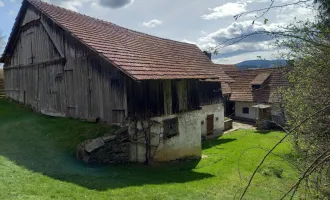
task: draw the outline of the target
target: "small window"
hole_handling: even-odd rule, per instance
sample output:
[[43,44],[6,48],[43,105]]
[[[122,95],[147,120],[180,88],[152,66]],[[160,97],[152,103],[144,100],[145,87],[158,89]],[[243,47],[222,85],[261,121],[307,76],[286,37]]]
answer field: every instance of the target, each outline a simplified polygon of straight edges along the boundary
[[261,87],[261,85],[252,85],[252,89],[255,90],[262,88]]
[[174,119],[170,119],[164,120],[163,125],[164,123],[164,138],[167,139],[165,138],[170,138],[175,136],[179,134],[178,127],[178,118],[172,118]]
[[248,107],[244,107],[243,110],[243,114],[249,114],[249,108]]

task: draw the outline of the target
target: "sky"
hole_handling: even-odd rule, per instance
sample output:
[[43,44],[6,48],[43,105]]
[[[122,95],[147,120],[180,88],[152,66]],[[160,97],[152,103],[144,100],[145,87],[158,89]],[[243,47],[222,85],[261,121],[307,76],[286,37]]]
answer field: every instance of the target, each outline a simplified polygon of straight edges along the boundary
[[[252,25],[252,21],[262,13],[250,13],[246,15],[242,15],[239,19],[235,20],[234,15],[253,10],[264,8],[269,6],[271,0],[44,0],[50,3],[67,8],[80,13],[111,22],[123,27],[161,37],[184,42],[193,43],[200,47],[203,50],[213,49],[220,43],[228,39],[240,36],[240,35],[262,30],[277,31],[295,21],[310,19],[311,21],[316,14],[311,9],[298,6],[289,6],[284,8],[271,10],[266,16],[257,20]],[[274,39],[268,36],[256,35],[248,38],[233,45],[218,49],[218,54],[211,57],[215,63],[231,64],[235,64],[245,60],[254,60],[260,57],[264,59],[276,59],[279,52],[284,51],[274,46]],[[0,30],[7,40],[12,28],[22,2],[22,0],[0,0]],[[276,0],[274,5],[287,4],[298,0]],[[265,18],[269,21],[265,24]]]

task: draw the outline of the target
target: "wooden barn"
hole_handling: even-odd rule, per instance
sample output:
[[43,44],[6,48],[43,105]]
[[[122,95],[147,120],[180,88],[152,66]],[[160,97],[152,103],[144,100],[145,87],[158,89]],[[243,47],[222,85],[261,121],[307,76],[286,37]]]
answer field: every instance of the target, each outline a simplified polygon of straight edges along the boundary
[[[211,60],[195,45],[164,39],[127,29],[106,21],[96,19],[37,0],[24,0],[1,60],[4,64],[6,95],[10,98],[30,106],[37,111],[49,115],[85,119],[93,117],[108,123],[122,124],[129,123],[131,118],[137,118],[141,121],[155,117],[164,127],[157,134],[161,137],[175,128],[176,135],[183,136],[169,137],[166,146],[174,145],[158,155],[158,160],[170,160],[193,155],[200,156],[201,151],[200,142],[201,132],[211,133],[216,128],[220,129],[223,124],[223,111],[222,94],[220,89],[220,83],[233,81],[223,72],[215,74],[206,70],[214,65]],[[188,129],[180,124],[184,117],[179,117],[184,113],[195,113],[192,122],[193,126]],[[131,158],[139,161],[143,159],[137,154]],[[183,153],[174,153],[179,148]],[[184,145],[190,148],[182,149]],[[164,125],[166,119],[168,124]]]

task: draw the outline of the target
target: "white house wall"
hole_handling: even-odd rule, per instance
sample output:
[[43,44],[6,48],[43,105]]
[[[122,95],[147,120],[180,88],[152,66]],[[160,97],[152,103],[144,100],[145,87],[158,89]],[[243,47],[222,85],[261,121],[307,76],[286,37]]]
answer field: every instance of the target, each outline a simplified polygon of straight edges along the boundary
[[[201,110],[159,117],[152,118],[151,121],[156,121],[157,123],[153,122],[150,131],[152,136],[151,145],[154,146],[158,146],[158,148],[153,147],[151,151],[152,159],[155,161],[170,161],[189,157],[194,158],[201,158],[201,136],[206,134],[206,119],[207,115],[214,115],[214,134],[222,133],[224,129],[224,109],[223,104],[215,104],[213,105],[203,106]],[[142,138],[137,142],[131,144],[130,157],[132,162],[144,162],[146,150],[143,135],[141,135]],[[178,126],[179,134],[168,139],[163,139],[164,128],[163,127],[163,121],[167,119],[175,118],[178,117]],[[130,124],[129,132],[131,136],[134,134],[135,129],[133,123]],[[139,122],[137,128],[142,130],[141,122]],[[145,122],[145,127],[148,127],[147,122]]]
[[[249,119],[255,120],[258,116],[257,115],[257,108],[253,108],[252,106],[256,104],[255,103],[249,102],[235,102],[235,116],[237,117]],[[248,107],[249,109],[249,113],[247,114],[243,113],[243,109],[244,107]]]
[[[180,159],[189,157],[190,158],[201,158],[201,130],[200,115],[199,111],[194,111],[190,112],[182,113],[179,114],[153,118],[151,119],[159,123],[154,123],[151,127],[150,131],[153,136],[151,142],[151,146],[158,146],[158,148],[153,147],[151,151],[151,155],[155,155],[151,158],[155,161],[168,161]],[[145,162],[145,148],[144,139],[142,138],[136,143],[131,143],[130,157],[132,162]],[[168,139],[163,139],[163,120],[174,118],[178,116],[178,126],[179,134],[175,136]],[[134,127],[132,123],[129,129],[130,135],[134,134]],[[138,129],[141,129],[141,123],[138,123]]]
[[208,115],[214,115],[214,135],[217,135],[223,132],[224,128],[224,107],[222,103],[220,104],[216,104],[212,105],[202,106],[202,110],[199,111],[200,115],[201,130],[201,134],[204,135],[208,134],[207,133],[207,123],[206,119]]

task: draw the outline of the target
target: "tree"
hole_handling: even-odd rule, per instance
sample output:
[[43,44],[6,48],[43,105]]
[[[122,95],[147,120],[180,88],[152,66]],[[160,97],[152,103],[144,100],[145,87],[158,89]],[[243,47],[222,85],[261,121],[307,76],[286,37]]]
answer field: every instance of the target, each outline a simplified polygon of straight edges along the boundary
[[[287,75],[291,87],[282,89],[284,107],[288,126],[283,128],[287,133],[266,155],[262,160],[252,175],[242,193],[240,199],[242,199],[250,186],[255,175],[265,160],[280,143],[287,139],[291,139],[297,155],[295,161],[301,175],[297,182],[283,194],[282,199],[288,196],[294,198],[299,188],[304,187],[301,191],[307,199],[326,199],[330,197],[330,80],[330,7],[330,2],[327,0],[313,0],[314,4],[319,13],[314,22],[297,22],[289,25],[278,32],[259,31],[224,41],[219,46],[225,46],[237,43],[247,37],[257,34],[266,34],[274,36],[277,40],[277,46],[286,48],[290,51],[282,55],[285,59],[293,60],[290,71]],[[264,18],[270,9],[282,8],[293,4],[273,5],[274,0],[270,0],[270,5],[266,8],[251,11],[235,16],[235,20],[247,13],[258,12],[262,13],[256,19]],[[305,1],[302,0],[294,2],[295,5],[314,6],[309,4],[312,1]]]
[[[290,50],[290,56],[295,58],[294,66],[287,76],[292,86],[288,90],[283,90],[285,110],[287,115],[289,125],[294,126],[307,116],[319,110],[330,106],[330,57],[328,56],[330,52],[330,43],[328,36],[330,33],[330,29],[324,25],[323,22],[316,24],[305,24],[304,31],[299,31],[300,37],[306,37],[316,42],[313,44],[303,40],[297,41],[295,38],[284,43]],[[326,158],[323,163],[319,165],[311,175],[305,178],[305,191],[309,191],[311,195],[325,198],[330,196],[330,190],[329,186],[330,180],[330,161],[329,157],[330,145],[330,109],[328,109],[304,123],[293,135],[293,142],[298,152],[299,159],[297,160],[302,171],[307,171],[308,167],[318,156],[323,155],[322,158]],[[309,30],[319,30],[317,34],[311,34]],[[312,39],[311,35],[315,36]]]

